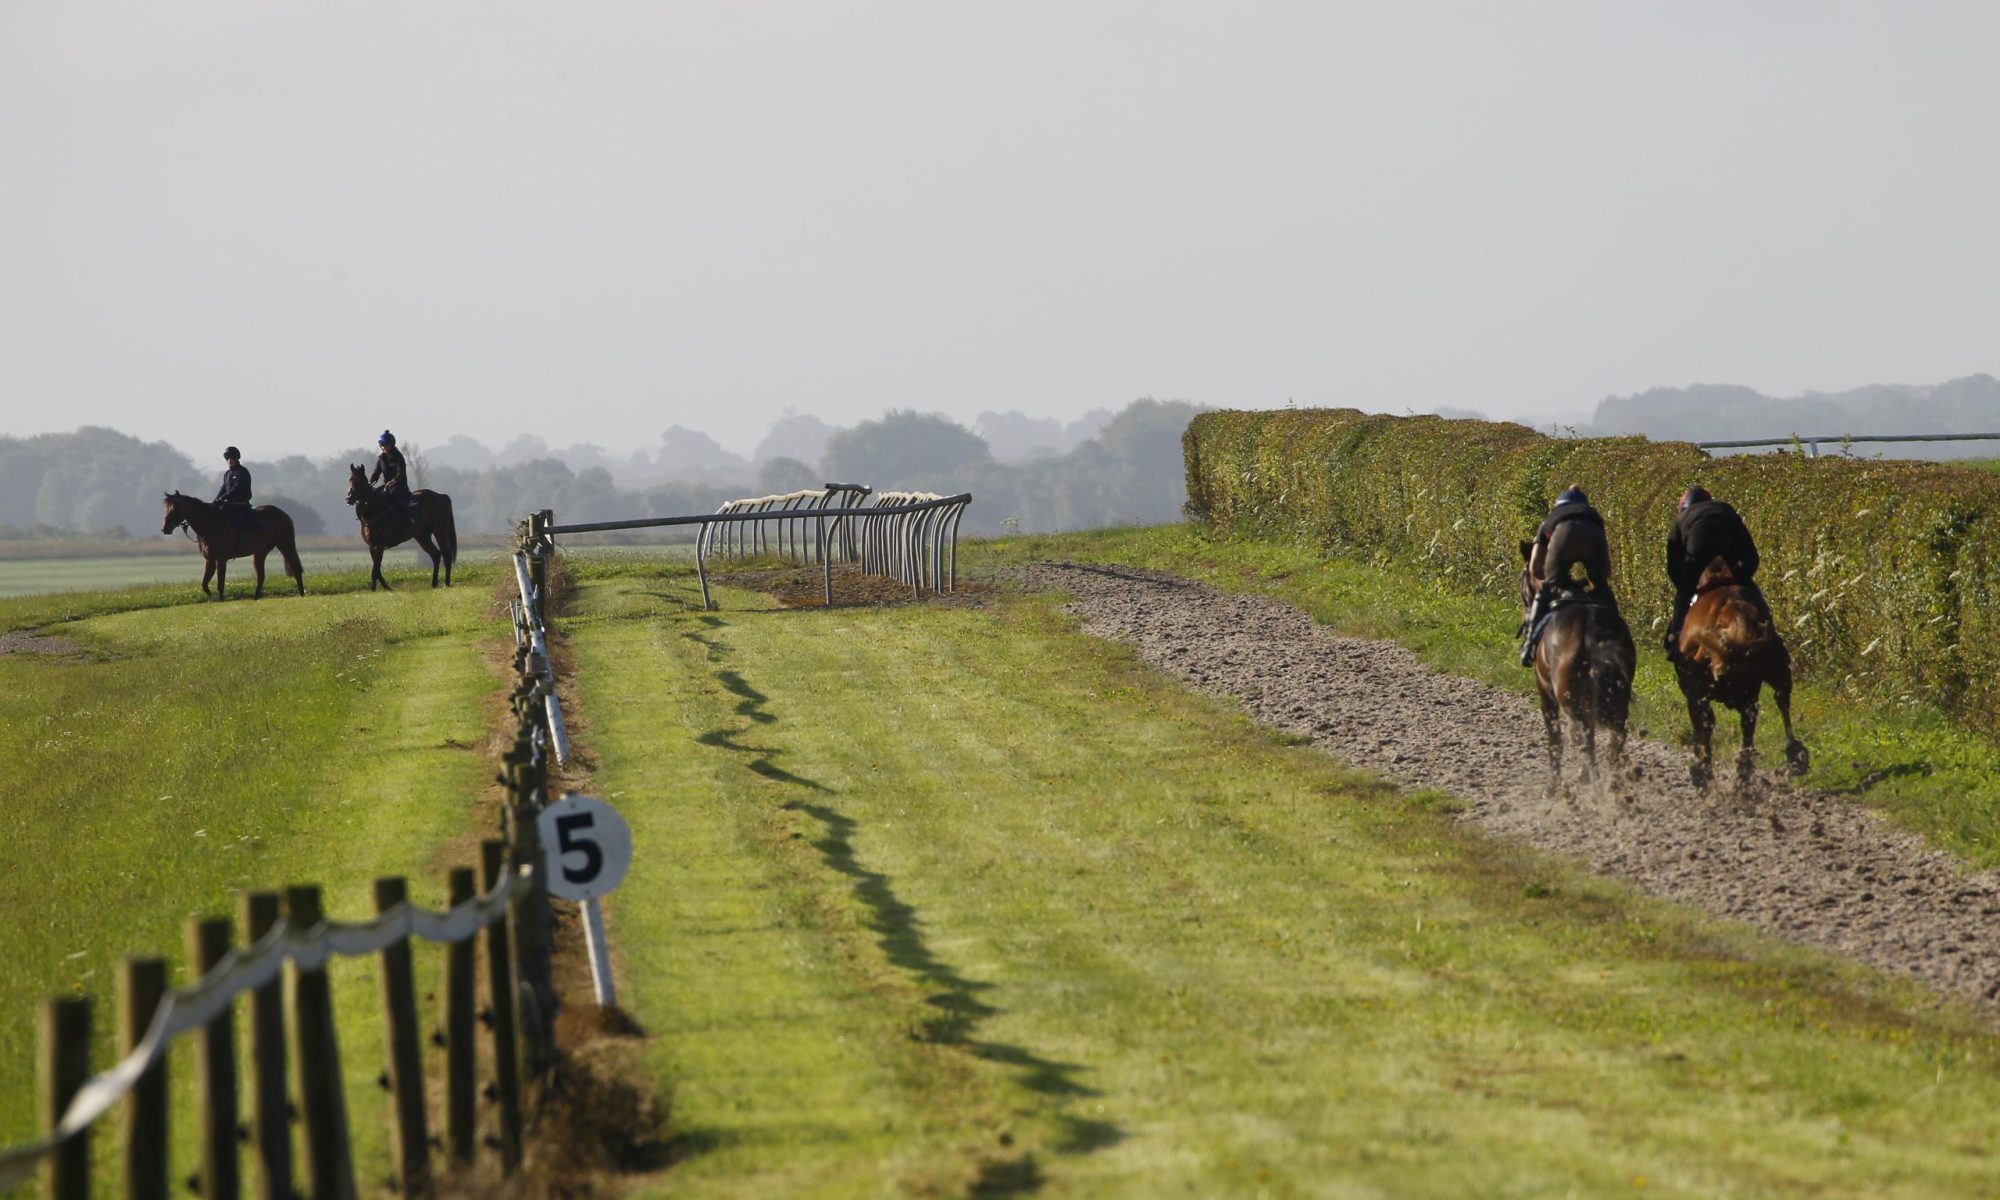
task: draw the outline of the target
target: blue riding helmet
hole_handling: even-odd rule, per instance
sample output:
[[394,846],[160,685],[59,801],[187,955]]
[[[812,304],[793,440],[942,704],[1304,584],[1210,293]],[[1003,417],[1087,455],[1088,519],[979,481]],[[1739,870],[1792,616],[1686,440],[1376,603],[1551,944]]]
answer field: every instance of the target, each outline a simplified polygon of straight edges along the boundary
[[1677,511],[1684,512],[1693,504],[1709,501],[1712,497],[1705,489],[1698,486],[1687,488],[1678,502]]
[[387,446],[391,446],[395,444],[396,440],[392,432],[385,430],[378,439],[378,445]]
[[1572,485],[1559,494],[1556,500],[1556,505],[1573,504],[1589,504],[1587,497],[1581,486]]

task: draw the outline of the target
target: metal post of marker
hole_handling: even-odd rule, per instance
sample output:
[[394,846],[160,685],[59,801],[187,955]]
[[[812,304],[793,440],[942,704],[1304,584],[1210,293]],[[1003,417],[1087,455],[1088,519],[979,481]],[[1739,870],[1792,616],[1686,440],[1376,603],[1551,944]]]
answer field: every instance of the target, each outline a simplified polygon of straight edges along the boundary
[[608,957],[608,945],[599,898],[617,887],[629,869],[633,852],[629,828],[614,808],[596,798],[570,793],[544,808],[537,819],[549,895],[579,902],[583,907],[587,945],[594,989],[600,1008],[616,1007],[615,989]]

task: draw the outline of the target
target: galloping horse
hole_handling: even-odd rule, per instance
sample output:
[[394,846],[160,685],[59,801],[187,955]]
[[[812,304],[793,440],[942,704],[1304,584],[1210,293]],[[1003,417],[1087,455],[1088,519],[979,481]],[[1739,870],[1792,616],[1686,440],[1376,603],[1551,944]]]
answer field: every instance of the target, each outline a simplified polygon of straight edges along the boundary
[[254,597],[260,599],[264,585],[266,556],[274,547],[281,553],[287,574],[295,578],[299,595],[304,595],[303,570],[296,549],[294,523],[283,510],[271,505],[260,505],[250,510],[255,526],[247,529],[217,505],[177,492],[164,494],[163,536],[185,525],[193,532],[206,563],[202,584],[203,593],[209,594],[209,579],[216,580],[215,598],[223,600],[228,559],[253,556],[257,584]]
[[369,482],[364,467],[350,463],[350,483],[345,502],[354,507],[364,543],[370,548],[373,565],[369,587],[390,589],[380,567],[384,550],[414,538],[433,562],[432,587],[438,587],[440,563],[445,586],[451,586],[451,573],[458,549],[450,496],[422,488],[411,493],[418,509],[414,520],[395,502],[384,498]]
[[1694,734],[1696,759],[1689,772],[1696,785],[1706,790],[1713,778],[1712,737],[1716,722],[1711,703],[1718,702],[1739,713],[1743,741],[1736,764],[1739,789],[1751,779],[1754,765],[1754,740],[1762,686],[1769,685],[1785,726],[1787,768],[1796,775],[1809,766],[1809,751],[1794,735],[1789,708],[1792,681],[1790,657],[1760,593],[1751,585],[1737,581],[1724,559],[1718,557],[1704,571],[1680,633],[1674,660],[1678,681],[1688,706]]
[[[1601,730],[1607,734],[1610,766],[1614,778],[1622,765],[1636,654],[1631,632],[1608,593],[1565,584],[1543,622],[1533,660],[1549,755],[1548,789],[1553,795],[1561,782],[1562,718],[1568,716],[1572,741],[1586,753],[1581,779],[1590,783],[1596,762],[1596,734]],[[1540,585],[1524,565],[1520,578],[1524,623]],[[1531,559],[1532,544],[1521,544],[1524,563]]]

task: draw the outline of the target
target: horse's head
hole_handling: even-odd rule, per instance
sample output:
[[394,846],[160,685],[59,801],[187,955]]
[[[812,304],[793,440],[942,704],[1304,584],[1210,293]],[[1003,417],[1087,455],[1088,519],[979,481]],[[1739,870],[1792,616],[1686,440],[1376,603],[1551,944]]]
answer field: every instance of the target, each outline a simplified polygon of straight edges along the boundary
[[350,474],[349,485],[345,500],[348,505],[354,506],[371,490],[367,478],[365,470],[361,465],[350,464]]
[[161,532],[164,536],[171,534],[179,527],[186,524],[188,519],[185,514],[183,502],[190,500],[177,491],[163,494],[163,522]]

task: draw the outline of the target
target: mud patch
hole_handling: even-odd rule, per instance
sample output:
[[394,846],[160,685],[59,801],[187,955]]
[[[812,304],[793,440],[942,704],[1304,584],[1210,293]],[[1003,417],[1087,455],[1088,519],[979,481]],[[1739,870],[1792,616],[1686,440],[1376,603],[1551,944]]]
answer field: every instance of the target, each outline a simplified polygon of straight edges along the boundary
[[[993,589],[988,582],[960,578],[954,591],[941,595],[928,591],[919,592],[904,583],[885,576],[864,574],[853,564],[835,564],[832,575],[834,606],[879,606],[915,603],[930,603],[962,606],[980,604]],[[819,566],[722,573],[712,577],[719,583],[772,595],[783,607],[826,607],[826,576]]]
[[0,632],[0,656],[13,654],[63,656],[84,654],[87,649],[83,644],[70,639],[44,634],[30,630]]
[[[1405,785],[1441,789],[1468,802],[1462,819],[1633,882],[1646,890],[1922,981],[1992,1007],[2000,990],[2000,874],[1977,872],[1843,799],[1760,774],[1748,796],[1702,797],[1687,780],[1688,752],[1637,737],[1627,747],[1635,777],[1611,795],[1584,788],[1552,797],[1544,793],[1542,723],[1530,700],[1474,681],[1438,674],[1396,643],[1334,636],[1298,610],[1268,598],[1230,594],[1174,576],[1128,568],[1045,562],[1022,572],[1029,587],[1066,590],[1087,632],[1134,645],[1141,657],[1203,692],[1234,698],[1258,721],[1298,734],[1343,759]],[[1772,729],[1762,739],[1772,760],[1779,738]]]

